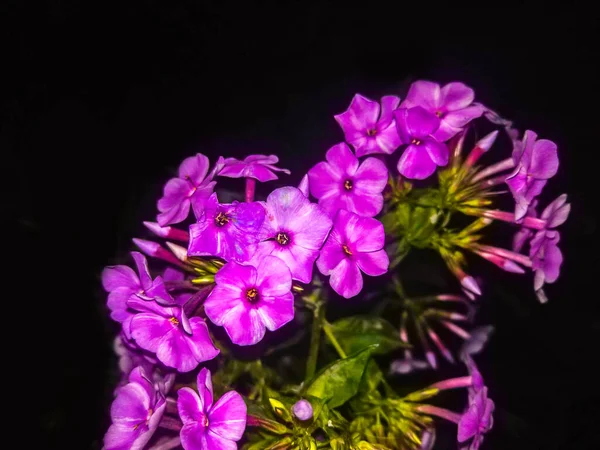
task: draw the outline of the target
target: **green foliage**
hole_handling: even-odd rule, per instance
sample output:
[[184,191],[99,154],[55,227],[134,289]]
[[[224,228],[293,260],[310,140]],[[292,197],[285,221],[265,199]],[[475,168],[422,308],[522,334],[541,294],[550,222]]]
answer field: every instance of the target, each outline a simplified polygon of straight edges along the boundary
[[400,339],[398,330],[388,321],[380,317],[366,316],[353,316],[340,319],[330,325],[335,336],[344,350],[348,354],[355,353],[368,347],[377,344],[377,348],[373,350],[373,354],[385,354],[402,347],[410,347]]
[[372,345],[364,349],[343,359],[337,360],[325,367],[315,375],[314,379],[309,383],[306,389],[306,394],[325,400],[330,408],[335,408],[341,406],[354,396],[357,392],[370,357],[377,347],[377,345]]

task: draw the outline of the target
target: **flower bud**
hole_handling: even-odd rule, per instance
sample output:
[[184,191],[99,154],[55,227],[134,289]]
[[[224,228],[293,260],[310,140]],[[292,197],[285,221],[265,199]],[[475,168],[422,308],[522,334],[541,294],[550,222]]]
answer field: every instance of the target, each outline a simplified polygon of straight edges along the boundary
[[292,408],[292,413],[297,419],[301,421],[305,421],[310,420],[313,416],[313,409],[311,404],[306,400],[302,399],[295,403]]

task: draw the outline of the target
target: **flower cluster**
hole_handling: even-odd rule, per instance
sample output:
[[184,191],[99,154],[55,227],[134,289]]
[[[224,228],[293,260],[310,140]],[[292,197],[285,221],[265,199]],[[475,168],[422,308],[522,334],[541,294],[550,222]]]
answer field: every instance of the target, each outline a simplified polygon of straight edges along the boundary
[[[462,449],[477,449],[492,426],[493,404],[472,356],[482,351],[494,328],[475,324],[474,300],[483,295],[479,280],[466,272],[466,252],[470,252],[510,273],[521,274],[531,270],[536,297],[546,302],[545,285],[557,281],[563,259],[558,228],[566,221],[571,208],[563,193],[538,214],[539,198],[545,185],[558,171],[557,145],[528,130],[521,136],[509,121],[475,100],[474,90],[459,81],[444,85],[418,80],[411,85],[404,100],[393,94],[375,101],[357,93],[344,113],[333,116],[343,131],[344,141],[331,146],[296,186],[278,187],[261,199],[256,199],[256,184],[277,180],[277,173],[290,174],[275,155],[251,155],[242,160],[220,157],[213,164],[201,153],[182,160],[176,176],[166,181],[155,221],[143,222],[156,239],[132,239],[139,250],[130,252],[135,268],[122,264],[105,267],[102,276],[110,316],[120,329],[114,343],[121,375],[110,412],[112,423],[104,437],[105,450],[145,449],[232,450],[241,442],[245,449],[431,449],[436,439],[435,416],[458,425],[457,441]],[[408,295],[401,282],[401,263],[411,249],[435,250],[460,283],[462,294]],[[391,385],[408,372],[438,368],[437,353],[450,363],[464,360],[470,375],[443,381],[401,397]],[[294,368],[286,380],[263,359],[248,356],[309,347],[305,371]],[[326,308],[332,295],[347,301],[360,296],[372,306],[370,314],[327,320]],[[468,403],[461,414],[423,402],[446,390],[467,387]],[[516,227],[512,250],[486,243],[484,229],[495,220]],[[502,135],[512,146],[499,162],[484,165],[480,162]],[[227,202],[219,186],[244,178],[243,194]],[[508,191],[514,199],[514,213],[496,209],[494,201]],[[387,355],[390,370],[382,371],[371,355]],[[477,124],[497,128],[476,140]],[[338,355],[323,351],[322,336]],[[370,277],[381,277],[372,287],[366,280]],[[452,340],[463,343],[455,354]],[[436,173],[437,183],[427,182]],[[288,328],[291,338],[279,329]]]

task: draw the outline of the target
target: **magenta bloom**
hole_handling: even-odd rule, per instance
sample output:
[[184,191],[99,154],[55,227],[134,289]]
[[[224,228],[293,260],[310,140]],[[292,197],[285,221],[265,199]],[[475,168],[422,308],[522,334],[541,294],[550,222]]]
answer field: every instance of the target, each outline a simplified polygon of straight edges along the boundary
[[405,109],[419,106],[440,118],[440,125],[432,134],[435,139],[441,142],[446,141],[461,131],[472,120],[481,116],[486,109],[480,104],[473,104],[475,95],[473,90],[460,82],[451,82],[441,88],[439,84],[428,81],[420,80],[412,84],[406,97],[400,106]]
[[169,180],[164,187],[163,197],[158,201],[157,205],[160,212],[157,217],[158,224],[162,227],[171,224],[182,222],[187,218],[191,206],[197,218],[201,215],[206,201],[212,193],[215,183],[212,179],[212,172],[208,177],[209,159],[204,155],[199,153],[194,156],[185,159],[179,167],[178,176]]
[[185,450],[237,450],[237,441],[241,439],[246,427],[247,408],[240,394],[235,391],[230,391],[224,394],[217,402],[213,404],[213,390],[211,378],[211,372],[204,367],[199,373],[197,379],[198,394],[189,387],[179,388],[177,404],[179,415],[183,423],[180,433],[181,444]]
[[258,234],[263,224],[265,213],[264,207],[258,202],[247,203],[219,204],[215,192],[208,200],[205,205],[205,209],[197,223],[190,225],[190,240],[188,250],[188,256],[219,256],[228,261],[233,260],[241,262],[247,260],[254,254],[259,237]]
[[130,334],[140,348],[156,354],[157,359],[167,366],[175,368],[180,372],[187,372],[193,370],[200,363],[214,358],[219,352],[212,342],[205,321],[198,317],[188,318],[180,306],[165,307],[153,302],[142,302],[131,298],[128,305],[139,312],[132,317],[130,323]]
[[530,256],[532,263],[532,268],[535,272],[534,283],[534,290],[540,291],[545,283],[554,283],[558,278],[560,274],[560,268],[563,261],[563,257],[558,245],[560,239],[560,235],[558,231],[550,230],[542,230],[537,233],[531,241]]
[[[570,213],[571,205],[565,201],[567,201],[567,194],[563,194],[558,197],[545,208],[539,218],[546,222],[544,229],[548,230],[553,229],[563,224],[567,219]],[[534,234],[532,230],[523,226],[515,235],[513,239],[513,250],[519,252],[525,244]],[[536,211],[538,202],[536,198],[529,206],[526,217],[537,218],[537,213]]]
[[383,249],[385,237],[383,224],[376,219],[360,217],[356,214],[343,210],[339,210],[335,218],[333,228],[321,251],[316,265],[322,274],[331,276],[329,282],[334,291],[346,298],[354,297],[362,290],[363,282],[361,271],[372,276],[378,276],[386,273],[389,265],[389,258]]
[[554,176],[557,172],[559,164],[556,143],[543,139],[536,141],[538,135],[532,131],[527,130],[522,141],[515,141],[515,146],[512,157],[515,164],[515,169],[512,174],[507,177],[506,182],[513,195],[516,203],[515,220],[521,220],[526,214],[530,203],[540,194],[548,179]]
[[224,160],[224,167],[219,171],[218,175],[233,178],[254,178],[261,182],[265,182],[278,179],[277,175],[273,171],[283,172],[289,175],[290,171],[286,169],[282,169],[275,166],[279,161],[278,157],[274,155],[250,155],[242,161],[235,158],[228,158]]
[[381,211],[383,204],[383,197],[382,193],[388,181],[388,172],[383,162],[375,158],[367,158],[359,165],[358,159],[344,142],[330,148],[326,154],[327,162],[320,162],[308,171],[310,191],[314,197],[319,200],[319,205],[333,218],[339,209],[345,209],[366,217],[373,217]]
[[408,109],[404,108],[394,111],[397,127],[402,143],[408,145],[399,160],[397,167],[399,172],[404,176],[411,179],[426,179],[435,172],[437,166],[444,166],[448,163],[449,153],[447,146],[437,140],[433,136],[440,126],[440,119],[434,114],[419,106]]
[[131,312],[127,306],[127,301],[131,298],[140,298],[146,300],[154,300],[164,304],[172,303],[171,298],[167,292],[161,277],[152,280],[149,271],[146,259],[141,253],[135,251],[130,253],[136,264],[139,276],[129,267],[124,265],[113,266],[109,266],[104,269],[102,273],[102,283],[105,290],[109,292],[107,305],[111,311],[111,318],[120,323],[124,322],[127,318],[131,316]]
[[381,100],[381,107],[378,102],[370,100],[356,93],[349,107],[344,113],[334,116],[336,120],[342,128],[347,142],[353,146],[358,157],[374,153],[392,154],[401,144],[394,122],[393,112],[398,106],[401,98],[394,96],[384,96]]
[[493,418],[492,414],[495,407],[494,403],[487,395],[487,387],[483,387],[480,391],[478,391],[470,402],[468,409],[461,418],[458,424],[458,432],[457,439],[459,443],[463,443],[472,438],[472,440],[468,446],[463,448],[471,450],[477,450],[483,442],[483,435],[489,431],[493,425]]
[[215,275],[216,285],[205,301],[204,306],[206,314],[211,321],[217,325],[224,327],[232,342],[238,345],[252,345],[258,343],[264,336],[266,327],[273,332],[293,319],[294,315],[293,295],[291,291],[292,279],[289,269],[283,261],[273,256],[265,256],[257,267],[248,265],[243,266],[233,261],[226,264]]
[[313,203],[297,188],[288,186],[274,190],[267,198],[265,205],[266,215],[260,235],[261,239],[256,253],[253,259],[258,264],[265,255],[272,255],[278,257],[290,268],[292,278],[308,284],[311,280],[314,262],[318,256],[321,247],[332,225],[332,221],[321,207]]
[[118,394],[111,407],[111,415],[112,423],[104,437],[104,445],[106,450],[141,450],[148,442],[157,428],[163,415],[166,405],[163,393],[156,389],[142,368],[138,367],[130,373],[128,384],[118,390]]

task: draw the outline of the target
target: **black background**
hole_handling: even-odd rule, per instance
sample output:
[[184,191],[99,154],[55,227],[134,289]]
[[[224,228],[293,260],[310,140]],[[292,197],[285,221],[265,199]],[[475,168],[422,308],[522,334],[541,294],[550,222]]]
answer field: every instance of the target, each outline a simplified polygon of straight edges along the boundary
[[482,320],[496,324],[498,330],[480,364],[497,405],[495,428],[484,448],[599,449],[597,368],[600,321],[598,314],[597,170],[599,99],[598,92],[598,18],[588,11],[551,11],[539,8],[441,10],[432,5],[425,11],[412,11],[399,1],[387,6],[371,2],[361,9],[291,1],[287,7],[225,2],[52,2],[2,2],[3,73],[11,78],[2,85],[2,119],[0,133],[2,180],[2,222],[8,217],[7,247],[18,244],[18,252],[8,262],[17,294],[10,299],[23,323],[18,352],[27,363],[16,368],[37,377],[43,371],[43,399],[37,406],[46,448],[99,448],[105,430],[111,389],[107,375],[116,362],[111,353],[112,325],[108,322],[98,276],[103,266],[125,260],[131,238],[142,234],[141,220],[151,219],[163,184],[183,158],[200,150],[210,156],[243,156],[250,153],[277,153],[283,167],[293,168],[292,185],[342,137],[331,115],[344,111],[355,91],[374,98],[385,93],[405,93],[410,81],[423,77],[444,83],[458,78],[476,89],[477,99],[513,119],[519,129],[529,128],[558,143],[562,170],[543,196],[547,201],[566,191],[574,208],[563,233],[562,246],[566,261],[560,281],[548,289],[550,304],[538,306],[527,281],[501,275],[489,283]]

